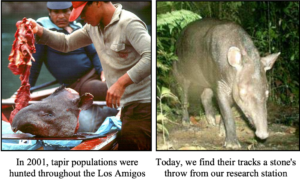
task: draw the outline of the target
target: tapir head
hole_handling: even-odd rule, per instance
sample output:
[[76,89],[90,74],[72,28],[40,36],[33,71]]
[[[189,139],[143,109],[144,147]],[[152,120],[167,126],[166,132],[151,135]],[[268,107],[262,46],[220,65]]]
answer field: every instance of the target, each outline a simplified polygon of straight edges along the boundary
[[71,89],[61,86],[51,95],[40,102],[35,104],[30,105],[24,108],[17,113],[12,123],[12,128],[15,133],[18,129],[19,130],[25,133],[30,133],[36,135],[47,137],[65,137],[72,136],[76,133],[79,126],[78,118],[81,109],[87,109],[92,105],[93,101],[93,96],[88,93],[79,97],[78,93]]
[[274,63],[280,54],[280,53],[270,55],[266,57],[260,58],[258,52],[254,51],[249,56],[246,51],[242,51],[236,47],[231,47],[228,51],[228,61],[230,65],[236,69],[236,73],[235,80],[233,87],[233,98],[236,103],[241,109],[249,120],[250,123],[255,126],[256,130],[255,135],[261,139],[265,139],[269,136],[267,129],[267,107],[266,105],[269,93],[268,85],[267,81],[266,72],[267,70],[271,69]]

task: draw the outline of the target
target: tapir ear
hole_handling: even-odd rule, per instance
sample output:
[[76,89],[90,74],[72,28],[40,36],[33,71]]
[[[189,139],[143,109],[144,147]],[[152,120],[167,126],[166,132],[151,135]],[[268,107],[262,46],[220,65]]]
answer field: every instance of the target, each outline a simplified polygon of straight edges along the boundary
[[80,109],[85,110],[91,107],[93,103],[93,99],[94,97],[93,95],[89,93],[86,93],[80,97],[79,108],[82,108]]
[[52,95],[54,96],[58,94],[65,89],[65,85],[63,83],[61,86],[54,91]]
[[261,61],[264,67],[265,72],[266,71],[271,69],[276,60],[280,54],[280,52],[278,53],[269,55],[265,57],[261,58]]
[[242,66],[242,59],[241,52],[239,48],[232,46],[234,47],[230,47],[228,51],[228,55],[227,56],[229,64],[235,68],[239,71],[241,70]]

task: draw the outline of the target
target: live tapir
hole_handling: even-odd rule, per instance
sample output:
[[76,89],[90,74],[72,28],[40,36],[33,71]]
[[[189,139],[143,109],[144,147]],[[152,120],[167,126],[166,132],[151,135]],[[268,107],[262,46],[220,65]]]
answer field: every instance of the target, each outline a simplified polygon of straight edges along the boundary
[[15,132],[19,130],[25,133],[29,133],[40,136],[49,137],[69,137],[78,132],[95,132],[100,126],[106,117],[111,116],[115,116],[119,110],[108,108],[93,107],[93,95],[89,93],[85,93],[84,95],[80,96],[75,90],[61,86],[53,94],[39,102],[28,106],[20,110],[13,119],[12,126],[12,130]]
[[268,137],[267,124],[267,108],[266,103],[269,95],[268,84],[266,76],[266,71],[271,69],[273,65],[280,53],[272,54],[265,57],[261,57],[249,35],[238,24],[228,21],[223,21],[215,19],[203,19],[188,24],[179,37],[177,43],[177,48],[178,62],[173,62],[173,70],[175,78],[182,87],[183,91],[182,99],[183,105],[183,124],[189,123],[188,104],[188,89],[192,82],[199,86],[198,92],[203,105],[208,123],[212,125],[216,125],[215,114],[212,98],[216,98],[222,118],[221,124],[225,123],[225,132],[226,136],[224,146],[227,148],[236,149],[241,147],[236,136],[236,129],[233,114],[231,108],[235,104],[239,107],[251,123],[257,128],[255,133],[258,138],[265,139]]

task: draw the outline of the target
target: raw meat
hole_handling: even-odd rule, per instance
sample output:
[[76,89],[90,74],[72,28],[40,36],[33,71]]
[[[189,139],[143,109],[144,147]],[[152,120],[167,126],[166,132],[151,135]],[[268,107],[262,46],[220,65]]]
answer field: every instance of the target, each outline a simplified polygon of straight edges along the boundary
[[30,99],[30,90],[29,77],[31,65],[31,59],[35,61],[31,54],[36,52],[35,45],[34,46],[35,41],[31,23],[24,17],[23,20],[16,23],[17,30],[15,34],[15,39],[12,46],[12,50],[8,58],[10,62],[8,68],[16,75],[20,75],[21,87],[18,89],[15,101],[15,108],[12,112],[10,116],[9,121],[11,124],[14,117],[18,111],[27,106]]

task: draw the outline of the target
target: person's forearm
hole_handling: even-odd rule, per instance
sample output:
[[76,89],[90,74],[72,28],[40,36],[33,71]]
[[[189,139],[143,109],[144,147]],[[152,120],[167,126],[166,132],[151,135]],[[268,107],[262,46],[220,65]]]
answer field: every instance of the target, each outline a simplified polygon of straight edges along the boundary
[[46,45],[56,50],[63,52],[69,52],[88,45],[92,43],[91,39],[90,38],[86,33],[86,32],[83,28],[75,31],[69,35],[65,35],[64,33],[61,33],[53,31],[46,29],[43,30],[43,35],[38,41],[37,39],[37,43]]
[[134,83],[127,73],[126,73],[118,79],[116,83],[117,83],[124,88],[125,88],[131,84],[133,84]]
[[141,57],[134,67],[127,71],[128,74],[134,83],[138,83],[150,75],[151,75],[151,38],[147,31],[146,26],[143,22],[138,21],[134,21],[127,25],[126,30],[126,36],[128,40],[134,48],[141,56]]
[[148,76],[151,75],[151,53],[149,52],[145,53],[144,53],[141,58],[136,65],[127,72],[129,76],[134,83],[138,83]]

